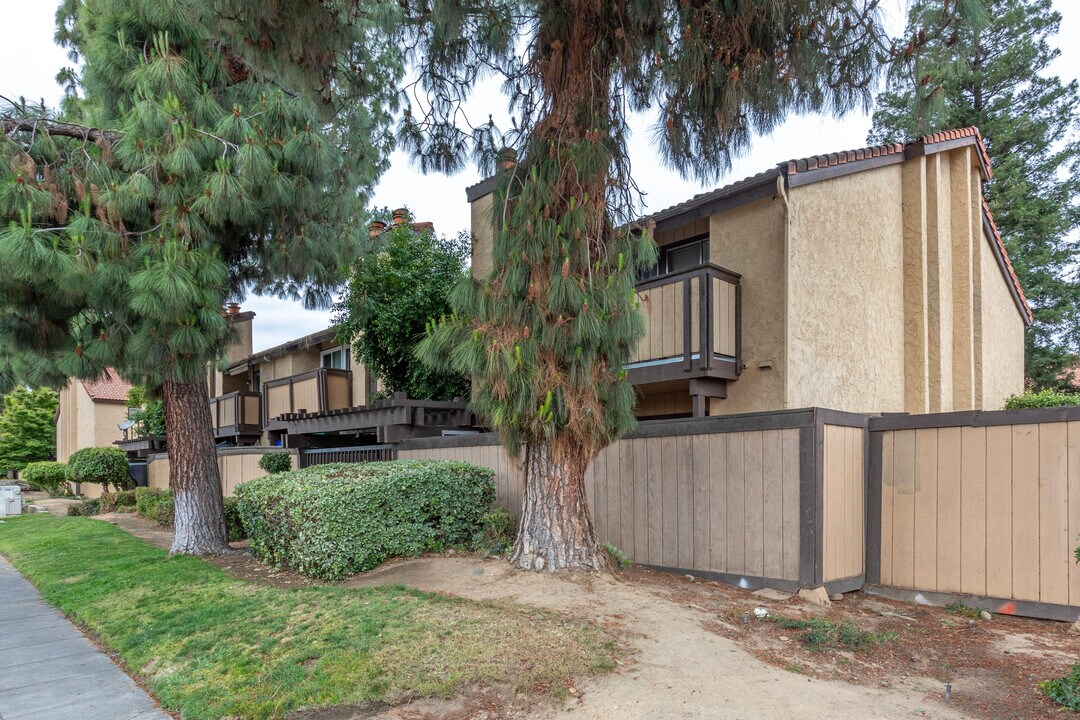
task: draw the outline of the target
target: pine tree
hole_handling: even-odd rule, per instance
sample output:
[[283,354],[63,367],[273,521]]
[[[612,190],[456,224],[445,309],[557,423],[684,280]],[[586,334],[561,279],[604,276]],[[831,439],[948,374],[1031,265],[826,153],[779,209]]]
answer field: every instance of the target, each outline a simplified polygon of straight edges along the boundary
[[[792,111],[840,112],[868,104],[877,73],[893,52],[877,23],[875,0],[716,3],[663,0],[605,3],[594,0],[539,0],[529,3],[467,3],[457,0],[403,1],[407,48],[412,49],[428,104],[407,118],[399,137],[427,169],[455,170],[472,151],[491,166],[503,141],[517,148],[520,163],[501,173],[495,204],[494,268],[489,276],[461,284],[454,297],[455,314],[434,329],[419,350],[427,363],[468,373],[474,378],[473,405],[501,434],[509,450],[523,459],[525,502],[511,561],[524,569],[600,568],[605,564],[588,511],[584,481],[585,470],[601,449],[634,426],[634,395],[623,370],[644,330],[635,298],[635,273],[656,259],[650,229],[633,226],[639,207],[626,151],[626,118],[630,111],[656,111],[655,146],[670,166],[684,174],[711,181],[729,168],[732,156],[747,149],[753,134],[769,132]],[[490,124],[466,133],[456,128],[460,102],[477,76],[493,69],[503,74],[518,123],[501,141]],[[952,11],[972,17],[972,2],[959,2]]]
[[[394,211],[395,223],[372,240],[353,266],[347,290],[337,307],[336,321],[340,338],[351,345],[357,358],[380,379],[389,393],[405,392],[409,397],[430,400],[450,400],[468,395],[470,382],[463,374],[438,372],[416,361],[414,351],[428,324],[448,314],[450,290],[465,276],[470,246],[467,234],[452,239],[438,237],[432,229],[414,228],[406,211]],[[375,216],[387,217],[386,211]]]
[[401,66],[395,48],[378,43],[380,58],[359,75],[357,62],[371,60],[364,42],[371,25],[359,12],[315,8],[296,20],[324,30],[326,37],[353,41],[316,65],[297,53],[288,71],[271,76],[276,62],[266,48],[219,36],[210,0],[67,0],[58,12],[58,37],[82,63],[81,73],[66,74],[77,94],[64,102],[64,118],[18,101],[0,109],[0,267],[0,384],[56,382],[63,377],[95,377],[109,366],[134,383],[154,389],[163,399],[176,509],[174,553],[211,553],[227,548],[221,491],[207,401],[206,364],[223,356],[231,330],[220,308],[250,291],[303,299],[308,306],[326,306],[358,244],[357,229],[364,226],[365,199],[384,164],[388,104],[374,102],[367,91],[395,81]]
[[[1073,390],[1077,381],[1069,370],[1075,366],[1080,345],[1080,278],[1075,267],[1080,221],[1080,96],[1077,81],[1066,83],[1048,74],[1050,65],[1060,52],[1049,45],[1058,32],[1062,16],[1053,9],[1052,0],[988,0],[989,25],[978,30],[958,25],[941,35],[926,39],[917,57],[900,59],[891,75],[888,91],[879,96],[869,142],[906,141],[928,133],[965,126],[979,126],[995,163],[993,179],[985,186],[987,200],[1035,316],[1026,336],[1027,381],[1038,388]],[[920,29],[940,17],[945,0],[921,0],[910,7],[907,37],[917,37]]]
[[20,470],[28,463],[55,459],[56,450],[55,437],[55,413],[58,401],[56,391],[46,387],[31,390],[20,386],[4,397],[3,410],[0,414],[0,474],[7,470]]

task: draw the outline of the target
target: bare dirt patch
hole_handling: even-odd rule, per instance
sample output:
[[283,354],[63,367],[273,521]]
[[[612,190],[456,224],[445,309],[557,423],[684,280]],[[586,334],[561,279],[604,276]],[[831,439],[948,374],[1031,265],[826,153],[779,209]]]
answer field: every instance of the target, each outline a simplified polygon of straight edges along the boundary
[[[1057,708],[1038,691],[1038,681],[1066,674],[1070,662],[1080,662],[1080,639],[1062,623],[996,616],[990,621],[974,620],[941,609],[899,602],[855,592],[825,609],[794,598],[765,598],[734,587],[636,568],[619,575],[568,574],[556,576],[516,571],[502,561],[459,555],[394,560],[371,572],[345,580],[341,586],[402,585],[479,600],[507,600],[568,613],[599,622],[617,634],[631,651],[613,674],[520,694],[498,688],[477,688],[456,698],[425,700],[391,708],[365,707],[327,708],[319,716],[298,715],[296,719],[343,720],[373,717],[398,720],[493,720],[497,718],[690,718],[773,719],[829,717],[833,720],[891,718],[1022,720],[1054,716]],[[860,648],[838,644],[814,651],[803,642],[804,631],[753,618],[754,607],[765,607],[772,616],[806,620],[821,619],[837,628],[846,624],[873,635],[879,641]],[[244,552],[210,559],[236,577],[281,587],[319,584],[296,573],[264,567]],[[146,540],[167,548],[172,533],[134,515],[103,516]],[[950,701],[945,701],[945,683],[952,684]]]

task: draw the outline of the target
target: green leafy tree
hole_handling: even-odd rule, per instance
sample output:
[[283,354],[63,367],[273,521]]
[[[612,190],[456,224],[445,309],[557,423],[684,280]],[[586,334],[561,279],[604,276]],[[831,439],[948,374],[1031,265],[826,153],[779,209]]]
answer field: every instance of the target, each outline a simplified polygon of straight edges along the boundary
[[354,264],[347,291],[338,306],[337,322],[341,341],[352,344],[355,356],[382,381],[389,392],[404,392],[414,399],[447,400],[468,395],[470,387],[467,376],[459,372],[442,372],[417,361],[415,350],[428,325],[451,312],[449,297],[451,291],[466,275],[471,244],[466,234],[454,239],[440,238],[430,229],[414,229],[407,217],[373,239],[372,244]]
[[251,291],[301,299],[309,306],[327,306],[359,242],[354,229],[364,226],[366,196],[386,162],[388,101],[374,102],[371,93],[398,77],[398,49],[383,42],[368,42],[371,26],[364,9],[317,5],[288,20],[339,44],[333,55],[314,59],[295,47],[280,63],[269,46],[219,34],[242,14],[217,22],[213,0],[66,0],[58,13],[58,36],[82,67],[65,75],[71,84],[63,118],[17,101],[0,107],[0,327],[0,384],[95,376],[111,366],[132,383],[147,386],[162,397],[176,506],[173,553],[219,552],[227,547],[220,482],[207,403],[206,366],[224,355],[231,331],[221,306]]
[[[870,142],[907,141],[927,133],[967,126],[979,126],[995,163],[993,179],[985,185],[986,197],[1035,316],[1026,336],[1026,370],[1029,383],[1040,389],[1075,390],[1077,380],[1069,370],[1075,367],[1080,339],[1080,281],[1075,264],[1080,222],[1080,97],[1077,80],[1066,83],[1049,73],[1049,66],[1060,53],[1050,43],[1059,31],[1061,17],[1050,0],[987,0],[989,24],[978,29],[956,24],[946,33],[926,38],[917,54],[901,58],[891,74],[888,91],[879,96]],[[944,0],[921,0],[910,7],[907,34],[918,44],[919,29],[937,21],[948,2]]]
[[21,470],[29,463],[54,459],[56,450],[55,412],[59,403],[56,391],[46,387],[31,390],[20,386],[4,397],[4,406],[0,416],[0,472],[7,470]]
[[71,454],[68,460],[69,479],[75,483],[94,483],[102,485],[103,490],[107,492],[110,486],[121,491],[128,482],[128,464],[126,452],[117,447],[89,447],[80,449]]

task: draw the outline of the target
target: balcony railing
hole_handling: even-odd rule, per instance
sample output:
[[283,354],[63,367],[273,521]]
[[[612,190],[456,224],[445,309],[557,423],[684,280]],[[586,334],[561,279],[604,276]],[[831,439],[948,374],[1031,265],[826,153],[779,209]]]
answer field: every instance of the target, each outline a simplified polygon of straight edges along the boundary
[[741,370],[741,296],[739,275],[717,265],[708,263],[693,268],[652,278],[637,284],[637,293],[646,322],[647,331],[627,367],[631,381],[637,384],[700,377],[735,379]]
[[261,433],[262,425],[261,396],[257,392],[236,391],[209,399],[212,422],[216,437],[222,437],[240,435],[256,435]]
[[279,419],[282,415],[303,412],[309,413],[326,412],[352,407],[352,372],[347,370],[324,368],[319,369],[263,383],[264,396],[263,425],[271,429],[280,429],[285,426]]

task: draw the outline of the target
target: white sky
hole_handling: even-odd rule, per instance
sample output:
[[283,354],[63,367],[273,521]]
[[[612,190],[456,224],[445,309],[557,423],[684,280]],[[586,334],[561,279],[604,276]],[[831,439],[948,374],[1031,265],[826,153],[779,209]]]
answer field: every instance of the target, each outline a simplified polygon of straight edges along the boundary
[[[853,113],[839,119],[822,116],[792,117],[771,134],[757,138],[746,156],[735,161],[732,171],[717,185],[704,186],[664,169],[650,142],[648,117],[634,118],[629,148],[637,182],[645,194],[649,212],[676,204],[696,194],[762,171],[786,159],[862,147],[871,124],[869,114]],[[0,11],[6,21],[0,25],[0,94],[13,98],[21,96],[55,105],[61,95],[54,78],[59,69],[69,63],[64,51],[53,43],[55,3],[44,0],[0,0]],[[441,234],[455,234],[469,227],[469,211],[464,189],[481,178],[474,170],[451,176],[422,174],[401,152],[394,152],[390,170],[381,179],[373,199],[374,206],[409,206],[417,220],[431,220]],[[254,325],[254,349],[258,351],[329,326],[331,311],[306,311],[296,303],[269,298],[251,297],[243,306],[258,313]],[[1064,19],[1057,40],[1062,53],[1051,70],[1066,79],[1080,78],[1080,44],[1066,44],[1065,39],[1080,37],[1080,4],[1075,0],[1053,0]],[[471,115],[484,119],[490,111],[497,119],[505,114],[505,103],[496,84],[491,82],[480,88],[470,105]],[[885,0],[894,25],[902,21],[904,0]]]

